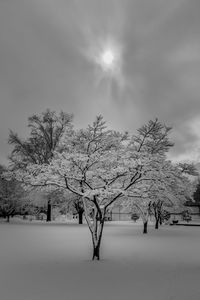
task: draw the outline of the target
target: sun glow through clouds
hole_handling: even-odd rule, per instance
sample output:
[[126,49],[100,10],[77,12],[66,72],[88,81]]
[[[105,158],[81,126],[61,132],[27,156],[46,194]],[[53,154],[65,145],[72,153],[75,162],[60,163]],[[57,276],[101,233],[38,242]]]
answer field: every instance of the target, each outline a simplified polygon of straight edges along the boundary
[[86,56],[88,60],[94,64],[95,70],[96,83],[99,84],[106,79],[110,81],[111,80],[115,80],[118,84],[121,89],[124,85],[124,77],[122,71],[122,53],[123,48],[120,42],[113,38],[109,37],[111,38],[95,37],[93,36],[88,39],[88,48],[85,52],[85,56]]
[[115,77],[121,68],[121,55],[120,51],[119,46],[112,44],[113,43],[108,44],[104,43],[106,44],[99,48],[99,49],[95,59],[96,63],[100,66],[102,71],[107,73],[107,75],[109,75],[113,77]]
[[102,64],[108,67],[112,67],[113,63],[114,63],[114,59],[115,59],[114,55],[112,51],[108,49],[109,50],[104,50],[106,51],[102,53],[102,57],[101,58]]

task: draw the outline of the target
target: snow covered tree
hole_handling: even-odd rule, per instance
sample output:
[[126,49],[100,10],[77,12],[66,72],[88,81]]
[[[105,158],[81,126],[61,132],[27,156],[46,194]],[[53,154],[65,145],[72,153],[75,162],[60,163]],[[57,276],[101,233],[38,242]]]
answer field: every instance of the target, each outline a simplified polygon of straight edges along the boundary
[[153,213],[156,219],[155,228],[158,228],[159,222],[162,223],[162,213],[165,208],[169,206],[179,207],[183,207],[184,203],[188,197],[191,197],[192,186],[189,180],[185,177],[185,173],[192,175],[196,174],[195,169],[191,164],[180,164],[177,166],[173,166],[171,162],[166,160],[166,153],[173,145],[169,138],[169,134],[172,128],[160,123],[157,118],[155,121],[150,120],[147,124],[143,125],[132,138],[132,144],[139,153],[148,153],[150,157],[152,156],[158,155],[160,159],[159,163],[152,165],[151,170],[151,176],[153,179],[142,183],[140,190],[138,187],[137,193],[130,194],[131,200],[127,202],[130,207],[137,207],[138,211],[140,214],[144,224],[143,233],[147,233],[147,228],[149,216]]
[[174,211],[181,208],[184,209],[184,205],[187,200],[190,199],[193,193],[193,185],[190,181],[182,172],[177,166],[172,164],[170,161],[164,160],[162,164],[160,164],[160,168],[159,173],[154,171],[154,180],[151,182],[146,182],[145,186],[147,187],[143,186],[143,190],[145,187],[145,192],[143,191],[137,196],[135,200],[131,201],[131,206],[135,205],[139,210],[144,223],[144,233],[147,233],[147,228],[148,218],[152,213],[155,218],[155,228],[158,229],[159,223],[162,224],[162,216],[165,210],[173,207]]
[[152,204],[151,202],[151,207],[153,211],[154,216],[156,221],[155,224],[155,229],[158,229],[159,225],[159,222],[161,226],[162,224],[162,219],[163,205],[163,201],[159,199],[156,201],[154,200]]
[[[140,140],[133,137],[129,138],[127,133],[123,134],[115,131],[108,130],[102,116],[98,116],[94,122],[85,129],[77,130],[73,130],[70,135],[63,136],[61,145],[59,150],[53,152],[53,156],[50,162],[42,164],[29,164],[23,169],[15,170],[15,176],[27,185],[42,187],[54,186],[57,188],[65,189],[82,198],[85,216],[91,234],[93,245],[93,259],[100,259],[100,247],[105,219],[107,210],[118,200],[128,196],[129,192],[137,195],[137,190],[141,191],[146,188],[145,182],[154,182],[158,178],[161,171],[161,167],[165,159],[162,154],[168,145],[168,140],[166,134],[166,128],[162,127],[164,134],[161,136],[157,134],[155,128],[160,124],[157,120],[147,125],[148,130],[144,127],[144,137]],[[159,145],[159,140],[163,146]],[[139,136],[142,137],[142,131]]]
[[170,141],[169,136],[170,130],[171,132],[172,127],[167,126],[158,121],[157,117],[155,120],[151,120],[146,124],[142,126],[137,130],[137,134],[132,136],[132,142],[135,146],[137,151],[140,152],[145,151],[151,154],[155,154],[164,155],[174,144],[174,143]]
[[147,196],[138,196],[138,198],[135,194],[134,198],[134,202],[133,199],[129,204],[130,209],[134,210],[134,212],[136,207],[137,211],[141,218],[143,222],[143,233],[146,234],[147,232],[149,217],[151,213],[151,202]]
[[197,182],[193,196],[194,200],[197,204],[200,204],[200,178],[198,178],[198,182]]
[[74,194],[71,195],[68,195],[67,199],[68,199],[66,204],[65,202],[65,205],[66,211],[78,216],[78,224],[83,224],[84,209],[83,204],[82,197],[78,195]]
[[[157,155],[160,160],[156,167],[156,165],[152,165],[151,174],[156,173],[152,177],[155,181],[148,181],[145,185],[143,184],[141,191],[139,191],[138,195],[134,195],[133,199],[130,204],[133,208],[133,205],[137,207],[143,221],[144,226],[143,233],[147,233],[147,229],[148,221],[151,210],[152,195],[150,195],[150,189],[152,189],[152,186],[156,186],[155,182],[157,182],[157,186],[159,186],[161,180],[160,175],[164,176],[164,174],[161,167],[164,163],[166,159],[165,155],[168,150],[174,145],[169,138],[169,134],[172,128],[163,124],[156,119],[155,120],[151,120],[146,124],[137,130],[137,134],[132,136],[131,142],[133,149],[139,153],[143,153],[144,155],[148,155],[150,160]],[[159,173],[158,179],[154,177],[158,175]],[[158,172],[159,167],[160,171]]]
[[60,210],[66,213],[70,213],[74,215],[78,215],[78,222],[79,224],[83,224],[83,220],[84,210],[83,206],[82,197],[78,196],[75,194],[73,194],[66,189],[63,189],[57,188],[54,186],[52,190],[45,193],[47,198],[49,199],[53,206],[56,206],[61,209],[58,209],[58,211]]
[[147,233],[148,221],[151,214],[156,212],[156,218],[157,216],[157,206],[160,201],[160,203],[164,202],[160,200],[161,195],[161,191],[163,188],[164,183],[166,179],[166,175],[163,167],[166,161],[162,160],[156,165],[152,165],[150,170],[149,171],[149,178],[151,179],[145,182],[141,182],[141,184],[137,186],[137,189],[132,190],[130,189],[128,194],[127,195],[129,199],[130,200],[125,199],[126,204],[132,211],[136,208],[142,219],[143,223],[143,233],[145,234]]
[[155,228],[158,229],[159,224],[162,225],[162,219],[163,213],[167,208],[172,207],[176,210],[177,209],[184,209],[185,202],[192,197],[193,190],[193,186],[187,177],[186,178],[180,169],[175,166],[171,164],[171,166],[168,164],[165,169],[165,175],[167,175],[165,180],[162,185],[157,192],[154,191],[154,198],[151,203],[151,207],[154,213],[155,218],[156,222],[155,224]]
[[198,176],[199,174],[194,164],[192,163],[181,162],[177,164],[177,166],[180,170],[182,173],[193,176]]

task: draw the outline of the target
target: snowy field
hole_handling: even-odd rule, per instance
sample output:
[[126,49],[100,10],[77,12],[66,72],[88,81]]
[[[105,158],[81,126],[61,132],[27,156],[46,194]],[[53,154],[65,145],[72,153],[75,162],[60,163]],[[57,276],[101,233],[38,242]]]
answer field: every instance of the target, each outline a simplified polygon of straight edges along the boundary
[[109,223],[105,227],[101,251],[101,261],[91,261],[92,252],[90,235],[86,225],[81,226],[76,224],[53,224],[39,223],[15,224],[11,222],[10,224],[0,224],[0,300],[100,300],[119,300],[129,299],[134,300],[200,300],[200,227],[164,226],[157,231],[150,227],[148,235],[143,235],[141,225],[132,223]]

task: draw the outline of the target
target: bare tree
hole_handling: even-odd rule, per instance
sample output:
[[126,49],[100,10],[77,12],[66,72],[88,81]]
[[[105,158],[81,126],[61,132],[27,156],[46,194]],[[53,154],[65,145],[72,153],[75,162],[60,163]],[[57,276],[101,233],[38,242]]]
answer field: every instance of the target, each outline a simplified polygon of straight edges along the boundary
[[[8,142],[14,147],[9,158],[12,164],[13,169],[25,169],[29,163],[41,165],[44,164],[49,164],[52,160],[54,151],[58,149],[60,141],[66,132],[69,132],[72,128],[71,122],[73,115],[62,112],[62,111],[58,114],[54,111],[47,110],[39,115],[35,114],[28,118],[28,127],[30,128],[30,132],[28,137],[24,139],[20,138],[17,133],[10,131]],[[51,200],[49,199],[47,206],[47,221],[51,221]]]

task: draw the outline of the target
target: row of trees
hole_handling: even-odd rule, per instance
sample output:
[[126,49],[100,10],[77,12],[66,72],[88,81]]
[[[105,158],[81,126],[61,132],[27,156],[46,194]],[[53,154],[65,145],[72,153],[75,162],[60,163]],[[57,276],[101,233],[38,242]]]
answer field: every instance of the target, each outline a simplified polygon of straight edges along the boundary
[[10,217],[12,217],[19,214],[24,215],[28,212],[28,210],[29,204],[30,206],[28,195],[23,188],[20,182],[18,181],[14,178],[11,179],[13,180],[7,180],[3,175],[7,170],[7,168],[3,166],[0,165],[0,217],[6,218],[9,223]]
[[[46,221],[50,221],[52,217],[55,218],[56,216],[65,214],[78,215],[79,224],[83,224],[83,212],[84,212],[81,199],[79,197],[71,195],[65,191],[61,190],[56,190],[44,192],[38,191],[34,189],[30,189],[25,191],[20,182],[14,178],[10,180],[6,179],[4,175],[8,170],[7,168],[0,165],[0,217],[6,218],[8,223],[10,221],[10,217],[19,216],[23,217],[25,219],[29,218],[31,221],[34,217],[39,220],[44,220],[46,217]],[[54,209],[49,208],[51,205]]]
[[[91,233],[93,248],[93,259],[100,259],[100,248],[106,214],[118,202],[131,209],[136,206],[144,222],[144,232],[147,232],[147,225],[151,208],[155,212],[157,228],[161,218],[161,213],[166,206],[179,206],[191,196],[193,187],[185,175],[181,166],[174,166],[166,157],[166,153],[173,145],[169,138],[171,128],[156,120],[150,121],[137,130],[136,134],[130,136],[127,132],[122,133],[107,129],[106,124],[102,116],[97,116],[94,122],[85,129],[75,130],[72,124],[72,116],[62,112],[58,115],[48,110],[40,115],[33,115],[29,120],[30,133],[29,137],[23,140],[15,133],[11,131],[8,142],[14,146],[10,157],[11,165],[11,171],[6,174],[6,180],[17,180],[27,189],[44,189],[50,193],[64,190],[74,195],[77,202],[73,202],[82,217],[83,211],[89,229]],[[49,213],[51,202],[49,201]]]

